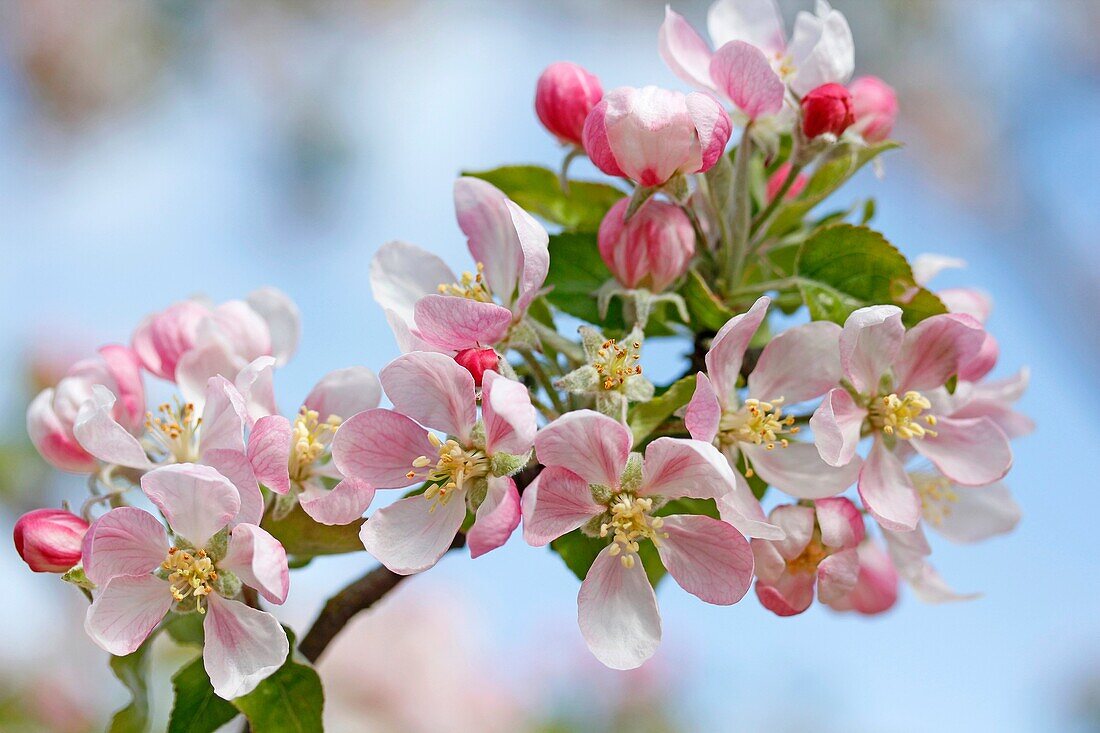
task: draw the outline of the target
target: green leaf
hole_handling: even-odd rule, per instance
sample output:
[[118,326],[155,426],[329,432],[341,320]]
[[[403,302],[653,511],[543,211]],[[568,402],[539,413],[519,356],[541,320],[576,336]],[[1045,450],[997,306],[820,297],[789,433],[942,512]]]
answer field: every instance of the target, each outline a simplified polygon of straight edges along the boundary
[[658,516],[666,516],[687,514],[707,516],[716,519],[720,519],[720,515],[714,500],[685,497],[669,501],[654,513]]
[[695,375],[688,375],[675,382],[663,393],[646,402],[635,404],[628,413],[627,423],[633,435],[635,448],[640,446],[644,440],[677,410],[689,402],[695,390]]
[[[292,654],[281,668],[260,683],[253,692],[233,700],[233,704],[248,718],[253,733],[321,733],[323,729],[322,718],[324,698],[321,680],[313,667],[298,659]],[[296,645],[294,635],[288,630],[288,638],[292,650]]]
[[797,265],[799,288],[814,320],[829,320],[842,324],[851,312],[861,307],[878,304],[895,304],[903,309],[903,320],[908,328],[930,315],[948,312],[939,298],[916,283],[910,266],[905,257],[879,233],[867,228],[844,224],[828,227],[814,234],[802,245]]
[[[563,535],[550,543],[550,548],[560,556],[567,566],[579,579],[583,581],[596,557],[608,544],[608,539],[588,537],[579,529]],[[655,587],[667,572],[660,560],[659,554],[651,541],[640,542],[639,556],[651,585]]]
[[148,729],[150,722],[150,709],[147,678],[148,668],[148,654],[153,642],[152,637],[144,642],[137,650],[126,656],[111,656],[110,667],[117,678],[124,684],[131,694],[131,701],[124,707],[115,713],[108,727],[108,733],[142,733]]
[[595,232],[607,211],[618,201],[628,195],[619,189],[604,184],[570,180],[568,195],[561,190],[558,174],[548,169],[536,166],[507,166],[480,172],[467,172],[463,174],[484,180],[496,186],[523,209],[548,221],[563,226],[566,230]]
[[717,331],[734,315],[710,288],[702,277],[696,270],[691,269],[680,292],[686,303],[694,327],[699,330],[708,330]]
[[204,643],[203,615],[196,613],[186,613],[184,614],[172,614],[164,624],[164,629],[175,642],[182,645],[195,645],[200,646]]
[[215,694],[203,663],[203,658],[199,656],[179,669],[172,677],[172,685],[174,696],[174,702],[169,720],[168,733],[212,733],[236,717],[240,713],[233,704],[219,697]]
[[[595,293],[612,276],[599,254],[596,235],[584,233],[568,233],[551,236],[549,244],[550,261],[546,284],[553,287],[546,296],[547,300],[558,309],[587,322],[619,329],[623,327],[621,319],[615,324],[608,324],[599,317]],[[615,317],[613,311],[608,316]]]
[[364,520],[361,519],[346,525],[327,526],[317,523],[298,506],[284,517],[275,521],[270,515],[263,519],[261,526],[282,543],[288,555],[309,557],[363,551],[363,545],[359,538],[359,530]]

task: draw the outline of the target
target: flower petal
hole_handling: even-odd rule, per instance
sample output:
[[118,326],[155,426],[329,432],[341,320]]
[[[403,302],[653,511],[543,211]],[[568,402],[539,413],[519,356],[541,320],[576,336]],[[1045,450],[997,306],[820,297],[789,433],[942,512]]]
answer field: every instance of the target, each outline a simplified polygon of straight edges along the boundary
[[456,279],[451,269],[436,255],[415,245],[394,240],[383,245],[372,258],[370,269],[370,283],[374,299],[384,310],[393,312],[401,321],[412,324],[415,304],[423,296],[438,292],[439,285],[453,283]]
[[379,378],[370,369],[360,366],[355,366],[332,371],[324,376],[314,387],[304,401],[304,406],[319,413],[321,421],[333,416],[344,420],[359,412],[378,407],[381,399],[381,386]]
[[417,331],[415,335],[440,348],[455,350],[493,345],[505,338],[512,321],[512,312],[500,305],[447,295],[432,294],[423,297],[415,304],[414,317]]
[[763,52],[759,48],[743,41],[734,40],[720,47],[714,54],[710,62],[710,74],[716,87],[738,107],[751,120],[776,114],[782,108],[786,87]]
[[244,398],[234,385],[221,375],[209,378],[205,392],[205,404],[201,414],[202,419],[200,448],[203,454],[211,450],[229,450],[243,453],[245,449],[244,431],[246,424],[251,423]]
[[278,366],[285,365],[296,352],[301,333],[300,312],[296,304],[283,292],[271,286],[265,286],[251,292],[246,299],[247,304],[267,323],[270,336],[270,353],[275,359]]
[[82,560],[85,573],[91,581],[101,586],[115,576],[149,574],[166,559],[168,548],[167,534],[161,523],[149,513],[136,507],[120,507],[107,512],[92,523],[84,537],[82,545]]
[[376,492],[367,482],[354,478],[345,478],[331,490],[321,489],[315,491],[307,490],[299,495],[299,501],[304,511],[318,523],[328,525],[339,525],[348,524],[360,518],[372,502]]
[[832,600],[828,604],[837,611],[852,610],[868,615],[882,613],[893,607],[897,600],[899,576],[889,557],[877,542],[868,540],[862,543],[857,549],[859,561],[859,572],[856,585],[845,597]]
[[337,431],[332,444],[333,459],[341,474],[358,478],[377,488],[400,488],[415,483],[417,479],[407,477],[417,456],[434,456],[435,449],[427,437],[426,431],[410,418],[390,410],[377,408],[359,413],[346,420]]
[[817,574],[818,584],[817,588],[819,599],[822,603],[829,604],[844,598],[856,587],[859,574],[859,557],[857,551],[853,548],[838,552],[823,559],[818,565]]
[[858,509],[850,500],[844,497],[835,497],[815,501],[815,508],[822,541],[827,547],[846,549],[854,548],[862,542],[865,536],[865,527],[863,518]]
[[638,494],[652,494],[668,497],[721,498],[734,489],[735,480],[732,469],[722,454],[711,444],[696,440],[661,437],[647,445],[643,467],[643,483]]
[[452,358],[438,353],[415,352],[399,356],[381,371],[380,380],[396,411],[419,422],[424,426],[458,436],[465,443],[477,417],[474,381],[472,375]]
[[141,488],[166,518],[174,533],[189,540],[197,550],[203,548],[213,535],[228,525],[237,515],[241,508],[241,497],[236,487],[225,477],[209,466],[193,464],[174,464],[154,469],[141,477]]
[[748,380],[749,396],[772,402],[782,397],[787,404],[798,403],[819,397],[838,385],[842,375],[839,354],[839,338],[842,330],[839,325],[825,321],[816,321],[788,329],[773,338],[764,349]]
[[1006,486],[999,482],[981,487],[958,487],[952,489],[957,498],[949,505],[949,509],[938,522],[931,523],[932,528],[952,542],[963,543],[973,543],[1012,531],[1021,519],[1021,510]]
[[980,486],[1002,479],[1011,467],[1013,460],[1011,446],[1003,431],[989,418],[956,419],[952,418],[940,418],[935,425],[936,436],[928,435],[912,442],[913,448],[930,461],[946,476],[955,482],[967,486]]
[[782,529],[768,521],[759,503],[742,475],[735,471],[734,476],[735,481],[734,490],[717,499],[716,503],[722,520],[730,524],[748,537],[772,540],[782,539],[785,535]]
[[721,416],[721,406],[709,378],[704,372],[698,372],[696,379],[696,386],[692,397],[685,410],[684,417],[685,426],[693,439],[705,442],[712,442],[718,434]]
[[822,459],[817,447],[811,444],[794,442],[785,448],[777,446],[774,450],[767,450],[766,445],[742,444],[741,449],[749,459],[754,470],[767,483],[794,497],[804,499],[819,499],[839,494],[856,482],[861,464],[859,456],[839,467],[830,466]]
[[242,523],[234,527],[230,535],[227,553],[217,566],[234,573],[247,585],[257,590],[268,602],[281,605],[286,599],[289,589],[289,573],[286,553],[282,544],[265,530],[253,524]]
[[784,26],[782,16],[774,0],[719,0],[711,5],[707,17],[707,27],[713,43],[718,47],[734,40],[746,41],[766,52],[775,53],[783,50],[785,42]]
[[276,365],[275,357],[261,356],[244,366],[235,376],[234,385],[239,392],[246,407],[245,414],[249,422],[264,416],[278,413],[274,387],[274,369]]
[[849,80],[854,69],[854,43],[851,31],[845,17],[839,11],[831,9],[827,3],[819,2],[817,8],[817,18],[805,12],[798,13],[789,48],[796,71],[789,82],[792,90],[796,95],[802,96],[823,84],[832,83],[844,84]]
[[487,494],[477,510],[474,523],[467,533],[467,542],[472,558],[476,558],[503,545],[508,539],[519,524],[521,518],[520,497],[514,481],[509,477],[489,477]]
[[654,593],[641,562],[637,562],[630,568],[624,567],[619,556],[610,555],[610,545],[599,553],[581,585],[578,597],[578,620],[581,632],[589,648],[599,661],[613,669],[632,669],[639,666],[653,655],[661,639],[661,622]]
[[249,436],[247,448],[247,457],[257,480],[276,493],[285,495],[290,489],[290,482],[288,464],[293,436],[293,431],[288,419],[280,415],[268,415],[257,420]]
[[204,409],[205,392],[209,379],[215,376],[235,377],[242,367],[246,365],[234,352],[231,345],[222,336],[213,337],[208,343],[190,350],[182,355],[176,368],[176,382],[185,401],[192,403],[197,411],[201,413]]
[[240,497],[240,509],[231,523],[245,522],[255,524],[260,522],[265,509],[265,504],[258,480],[246,453],[237,450],[221,449],[206,452],[203,458],[205,465],[214,469],[235,487]]
[[920,322],[906,333],[900,353],[894,364],[897,392],[930,390],[941,386],[953,375],[958,374],[961,366],[979,351],[985,338],[985,332],[980,323],[968,316],[957,314],[943,314],[930,317]]
[[740,373],[744,354],[751,340],[766,316],[770,299],[766,296],[761,296],[749,310],[730,319],[717,333],[705,358],[708,376],[712,382],[720,403],[726,410],[737,406],[737,402],[735,390]]
[[970,600],[981,595],[977,593],[961,594],[952,589],[926,560],[931,553],[931,549],[921,527],[911,532],[897,532],[884,530],[888,553],[897,571],[906,581],[920,600],[926,603],[939,603]]
[[85,615],[85,631],[97,645],[112,655],[123,656],[135,651],[167,614],[174,600],[167,581],[147,574],[136,576],[123,575],[111,578],[95,595]]
[[837,388],[830,391],[815,411],[809,422],[819,454],[825,463],[832,466],[845,466],[854,460],[861,437],[862,424],[867,416],[867,410],[856,404],[851,395],[844,389]]
[[681,587],[706,602],[721,605],[730,605],[739,601],[749,589],[753,575],[754,561],[751,549],[743,535],[727,523],[700,515],[677,515],[665,517],[661,531],[667,533],[658,546],[659,554],[666,568]]
[[921,510],[920,500],[900,460],[877,438],[860,471],[858,488],[863,504],[883,528],[899,531],[913,530],[919,522]]
[[618,486],[620,474],[624,470],[633,440],[630,430],[614,419],[591,410],[577,410],[561,416],[538,432],[535,443],[538,460],[546,467],[560,466],[568,468],[587,482],[612,487]]
[[66,425],[57,413],[52,404],[56,393],[54,388],[48,388],[41,391],[28,407],[26,415],[26,425],[27,433],[32,443],[42,457],[52,465],[60,470],[75,473],[93,473],[97,467],[96,458],[83,448],[73,435],[71,425]]
[[73,429],[73,434],[82,447],[99,460],[141,470],[148,470],[154,465],[148,458],[139,441],[122,427],[113,417],[113,411],[116,400],[115,395],[101,385],[93,385],[93,397],[80,408]]
[[212,593],[208,598],[207,610],[203,624],[205,635],[203,662],[216,695],[228,700],[242,696],[254,690],[260,683],[283,665],[289,653],[289,643],[284,630],[272,614],[252,608],[238,601],[224,599]]
[[793,573],[785,572],[772,584],[758,580],[755,587],[758,598],[762,606],[779,616],[786,617],[802,613],[809,608],[813,601],[816,575],[808,572]]
[[434,566],[450,547],[466,516],[466,508],[464,492],[455,493],[445,504],[434,505],[420,494],[402,499],[375,512],[363,525],[360,531],[360,537],[366,550],[392,572],[402,575],[414,574]]
[[526,386],[519,382],[505,378],[490,369],[483,374],[482,413],[485,429],[486,452],[490,455],[500,452],[516,455],[523,455],[531,451],[537,431],[537,413],[530,400],[530,394]]
[[658,43],[660,56],[674,73],[685,82],[704,90],[714,90],[710,74],[710,67],[712,52],[708,45],[683,17],[666,6],[666,16],[659,30]]
[[533,482],[525,489],[523,496],[523,533],[525,541],[532,546],[544,546],[556,538],[580,527],[594,517],[603,513],[606,508],[594,502],[587,481],[565,468],[553,466],[543,469]]
[[800,505],[781,505],[774,508],[769,515],[769,520],[784,531],[784,538],[773,542],[779,553],[787,562],[799,557],[807,547],[813,535],[815,524],[815,513],[813,508]]
[[880,378],[892,365],[900,351],[906,331],[901,319],[902,311],[895,305],[877,305],[858,309],[848,316],[841,333],[839,341],[841,366],[844,373],[861,394],[873,394],[877,389]]

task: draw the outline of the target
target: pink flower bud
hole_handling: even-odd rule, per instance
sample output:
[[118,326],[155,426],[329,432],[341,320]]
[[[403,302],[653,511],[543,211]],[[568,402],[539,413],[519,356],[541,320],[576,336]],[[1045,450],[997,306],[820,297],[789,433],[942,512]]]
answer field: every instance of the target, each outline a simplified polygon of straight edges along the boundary
[[581,145],[583,128],[588,113],[601,99],[603,92],[598,78],[579,65],[569,62],[557,62],[546,68],[538,79],[535,102],[536,112],[542,124],[564,144]]
[[680,208],[670,203],[651,198],[627,222],[623,221],[629,202],[629,198],[623,198],[608,211],[599,227],[598,242],[601,256],[618,281],[626,288],[644,287],[654,292],[661,292],[684,274],[695,252],[695,234],[690,220]]
[[594,165],[608,175],[628,177],[644,187],[660,186],[679,173],[687,174],[709,170],[722,154],[731,134],[732,125],[728,114],[713,97],[700,93],[684,94],[651,86],[640,89],[623,86],[610,92],[592,109],[586,120],[583,133],[584,148]]
[[803,117],[802,130],[806,138],[811,139],[827,133],[838,137],[855,122],[852,95],[841,84],[827,83],[812,90],[802,98],[801,105]]
[[[791,165],[789,162],[780,166],[772,175],[769,179],[766,186],[766,194],[769,202],[775,198],[778,194],[790,173]],[[785,199],[794,199],[799,195],[808,183],[808,178],[804,175],[800,173],[796,177],[793,183],[785,195]]]
[[467,348],[457,352],[454,358],[457,363],[468,370],[474,378],[475,386],[481,386],[484,374],[487,370],[495,370],[499,363],[499,357],[493,348]]
[[90,524],[70,512],[58,509],[39,509],[23,515],[16,523],[14,530],[14,540],[17,551],[33,572],[44,572],[65,573],[80,562],[82,541]]
[[877,77],[865,76],[857,79],[850,84],[849,88],[852,98],[856,129],[866,141],[873,143],[882,141],[888,138],[896,121],[898,113],[898,102],[894,89]]

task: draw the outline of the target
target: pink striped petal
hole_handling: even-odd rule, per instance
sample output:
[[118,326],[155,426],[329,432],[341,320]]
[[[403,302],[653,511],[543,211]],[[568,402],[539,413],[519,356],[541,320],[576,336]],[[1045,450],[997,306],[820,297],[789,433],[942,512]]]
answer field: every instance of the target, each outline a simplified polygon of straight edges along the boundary
[[202,453],[212,450],[229,450],[243,453],[245,450],[244,427],[251,422],[244,398],[234,385],[223,376],[214,376],[208,380],[205,392],[205,404],[202,411],[201,446]]
[[110,654],[117,656],[124,656],[137,650],[168,612],[174,600],[167,582],[152,575],[124,576],[112,577],[95,595],[85,615],[85,630],[95,643]]
[[259,526],[242,523],[233,528],[225,557],[218,563],[218,567],[233,572],[247,585],[257,590],[268,602],[281,605],[286,599],[289,589],[289,574],[286,553],[281,543]]
[[849,499],[841,497],[816,500],[815,505],[818,525],[823,543],[828,547],[844,549],[854,548],[862,542],[865,536],[865,527],[863,518],[858,509]]
[[785,85],[768,60],[760,49],[742,41],[731,41],[717,50],[710,61],[710,74],[718,90],[730,99],[751,120],[773,115],[781,110],[786,89]]
[[713,90],[714,86],[711,80],[710,67],[712,52],[708,45],[683,17],[666,6],[665,19],[660,27],[658,40],[660,56],[678,77],[687,83],[702,89]]
[[914,529],[920,520],[921,507],[919,498],[900,460],[877,438],[860,472],[858,488],[863,504],[883,528],[904,532]]
[[844,598],[855,589],[859,575],[859,556],[854,547],[831,555],[820,561],[817,570],[817,588],[819,599],[822,603],[828,604],[836,602]]
[[487,495],[477,510],[474,523],[467,533],[467,542],[472,558],[476,558],[503,545],[508,539],[519,524],[521,519],[520,496],[512,478],[494,476],[489,478]]
[[490,369],[483,374],[482,414],[486,435],[485,439],[487,452],[491,455],[500,452],[516,455],[524,455],[532,449],[537,431],[537,413],[530,400],[530,393],[525,385],[501,376]]
[[231,523],[245,522],[257,524],[261,521],[265,508],[264,499],[256,475],[246,454],[240,451],[227,449],[207,451],[203,458],[205,465],[211,467],[228,480],[238,491],[240,498],[240,510]]
[[141,477],[141,486],[144,492],[165,517],[174,533],[190,541],[195,548],[202,549],[213,535],[228,525],[238,514],[241,508],[240,493],[228,479],[209,466],[193,464],[174,464],[155,469]]
[[637,562],[630,568],[624,567],[619,557],[610,555],[610,546],[600,552],[589,570],[578,595],[578,620],[581,632],[589,648],[599,661],[613,669],[632,669],[638,667],[653,655],[661,639],[661,622],[654,593],[641,562]]
[[871,394],[876,391],[881,377],[892,365],[900,352],[905,334],[905,328],[901,321],[902,309],[891,305],[881,305],[857,309],[846,319],[839,341],[841,366],[844,373],[861,394]]
[[281,667],[289,654],[289,643],[284,630],[272,614],[252,608],[238,601],[224,599],[212,593],[208,598],[207,610],[203,624],[205,636],[203,655],[204,665],[216,695],[228,700],[245,695],[252,691],[265,679]]
[[425,295],[437,293],[439,285],[453,283],[457,279],[451,269],[436,255],[415,245],[398,241],[385,243],[372,258],[370,269],[370,282],[374,300],[386,311],[391,311],[401,322],[409,324],[413,322],[415,303]]
[[288,419],[280,415],[270,415],[257,420],[249,436],[247,450],[247,457],[257,480],[276,493],[285,495],[290,489],[290,481],[288,463],[292,446],[293,430]]
[[113,413],[116,397],[102,385],[93,385],[93,396],[80,409],[73,427],[73,434],[82,447],[92,455],[102,461],[140,470],[150,470],[154,465],[148,458],[140,442],[115,420]]
[[359,412],[378,407],[382,392],[379,378],[368,367],[356,366],[332,371],[326,375],[317,383],[303,402],[304,407],[317,412],[322,421],[334,416],[344,420]]
[[415,352],[400,356],[380,371],[380,380],[396,411],[413,419],[425,426],[458,437],[466,443],[477,416],[474,381],[471,373],[446,355],[435,353]]
[[605,507],[594,502],[587,482],[567,469],[560,467],[549,467],[542,470],[535,480],[525,490],[523,496],[523,533],[525,541],[532,546],[544,546],[556,538],[580,527],[605,511]]
[[722,105],[709,94],[693,92],[686,96],[685,103],[688,113],[695,128],[696,137],[698,141],[700,158],[698,168],[691,162],[682,163],[680,170],[685,173],[704,172],[712,168],[723,154],[732,132],[732,122]]
[[341,474],[358,478],[377,488],[399,488],[416,483],[418,479],[406,476],[413,468],[412,463],[418,456],[435,456],[436,450],[428,439],[425,430],[410,418],[390,410],[378,408],[359,413],[346,420],[337,431],[333,439],[332,452],[334,461]]
[[72,426],[65,424],[54,409],[52,404],[56,393],[53,388],[47,388],[39,393],[28,407],[26,415],[26,427],[29,438],[41,456],[52,465],[60,470],[73,473],[92,473],[97,467],[96,458],[81,446],[73,434]]
[[535,443],[538,460],[546,467],[560,466],[567,468],[589,483],[617,487],[633,442],[632,435],[626,427],[614,419],[591,410],[577,410],[563,415],[538,432]]
[[775,337],[767,344],[748,379],[749,396],[766,401],[774,401],[782,397],[788,405],[819,397],[838,385],[842,376],[839,354],[840,325],[825,321],[816,321],[788,329]]
[[372,502],[376,492],[367,482],[354,478],[345,478],[331,490],[320,488],[309,488],[299,495],[299,501],[304,511],[318,523],[328,525],[339,525],[348,524],[362,517]]
[[949,511],[935,521],[927,523],[940,534],[952,542],[961,543],[973,543],[1012,531],[1021,519],[1022,513],[1007,487],[1000,483],[994,483],[987,486],[975,487],[952,487],[957,498],[948,505]]
[[643,469],[643,483],[638,493],[642,495],[658,495],[670,498],[687,497],[716,499],[724,496],[734,489],[735,483],[734,472],[725,458],[712,444],[696,440],[662,437],[650,443],[646,448]]
[[803,613],[813,602],[816,575],[808,572],[796,573],[784,572],[773,585],[758,580],[755,587],[758,598],[762,606],[779,616],[786,617]]
[[145,412],[145,391],[142,379],[140,361],[135,352],[126,346],[112,344],[100,348],[98,352],[115,382],[112,390],[119,399],[121,410],[121,423],[131,432],[139,431],[144,422]]
[[896,603],[898,594],[898,574],[886,552],[875,541],[866,541],[857,548],[859,563],[859,571],[855,587],[844,597],[832,601],[828,604],[837,611],[852,610],[867,615],[875,615],[889,610]]
[[843,466],[853,462],[861,437],[862,426],[867,414],[866,409],[857,405],[849,393],[843,389],[837,388],[830,391],[815,411],[809,422],[820,455],[824,462],[832,466]]
[[991,483],[1004,477],[1013,464],[1012,451],[1008,439],[1000,428],[989,418],[958,419],[952,418],[942,418],[937,421],[935,428],[936,435],[913,441],[913,448],[930,461],[946,476],[957,483],[967,486],[978,486]]
[[901,350],[894,367],[897,392],[930,390],[941,386],[953,375],[958,374],[962,365],[978,353],[985,339],[985,332],[980,323],[968,316],[957,314],[945,314],[930,317],[920,322],[906,333]]
[[721,416],[721,406],[709,378],[702,372],[698,372],[696,379],[695,390],[691,399],[686,408],[684,415],[685,426],[693,439],[711,443],[718,433]]
[[738,472],[734,472],[735,483],[734,490],[717,499],[716,504],[722,520],[730,524],[748,537],[770,540],[782,539],[785,535],[782,529],[768,521],[759,502],[753,494],[744,477]]
[[815,524],[815,513],[813,508],[799,505],[781,505],[774,508],[769,515],[769,520],[784,531],[784,538],[773,543],[779,553],[787,562],[799,557],[807,547],[813,535]]
[[445,295],[432,294],[423,297],[416,303],[415,310],[416,335],[439,348],[454,350],[494,345],[506,336],[512,321],[512,313],[508,309],[496,304]]
[[266,355],[257,358],[243,367],[235,376],[234,385],[240,394],[245,406],[245,416],[249,423],[264,416],[278,413],[274,389],[274,369],[276,365],[276,358]]
[[784,50],[785,42],[785,34],[782,16],[774,0],[718,0],[709,7],[707,19],[707,27],[712,40],[717,47],[734,40],[745,41],[770,54],[776,54]]
[[246,299],[248,305],[267,325],[270,338],[270,355],[275,358],[277,366],[285,365],[296,352],[301,332],[301,318],[299,308],[286,294],[274,287],[265,286],[249,293]]
[[848,463],[838,467],[831,466],[822,459],[817,447],[810,443],[791,443],[785,448],[778,446],[769,451],[764,445],[743,443],[740,448],[748,458],[754,470],[765,482],[794,497],[804,499],[819,499],[839,494],[856,482],[862,460],[857,456]]
[[82,547],[82,560],[85,573],[92,582],[100,585],[117,576],[132,575],[144,575],[152,572],[166,559],[168,548],[167,534],[161,523],[149,513],[136,507],[119,507],[108,512],[94,521],[84,536]]
[[366,550],[392,572],[402,575],[418,573],[431,568],[446,553],[466,516],[465,495],[461,492],[451,496],[447,503],[434,506],[430,501],[419,495],[407,497],[377,511],[362,525],[360,537]]
[[737,406],[736,387],[745,351],[766,315],[770,300],[767,296],[761,296],[749,310],[730,319],[717,333],[705,358],[707,373],[711,380],[719,400],[724,409],[729,410]]
[[706,602],[721,605],[730,605],[740,601],[750,587],[754,565],[753,554],[743,535],[727,523],[700,515],[678,515],[665,518],[661,531],[667,533],[658,546],[659,554],[666,568],[681,587]]

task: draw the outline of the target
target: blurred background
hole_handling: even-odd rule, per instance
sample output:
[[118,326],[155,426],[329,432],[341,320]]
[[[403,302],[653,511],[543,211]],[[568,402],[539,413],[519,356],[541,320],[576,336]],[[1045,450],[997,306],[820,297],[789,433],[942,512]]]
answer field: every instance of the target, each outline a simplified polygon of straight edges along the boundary
[[[872,620],[837,615],[816,605],[793,620],[773,617],[750,596],[732,609],[706,606],[668,582],[660,590],[666,637],[657,657],[635,674],[606,671],[588,656],[575,625],[576,580],[555,555],[525,546],[520,537],[476,562],[457,552],[353,624],[322,664],[333,731],[1004,731],[1100,731],[1100,567],[1097,561],[1100,455],[1098,379],[1100,286],[1100,189],[1094,182],[1100,159],[1100,4],[1094,0],[835,0],[852,23],[858,72],[878,74],[897,88],[903,109],[896,135],[907,147],[888,156],[883,181],[866,171],[839,197],[877,196],[877,226],[910,256],[929,251],[966,258],[971,268],[942,275],[936,286],[975,285],[992,293],[997,305],[990,325],[1002,346],[1001,375],[1030,364],[1034,380],[1020,407],[1038,421],[1039,431],[1016,443],[1016,468],[1008,478],[1026,515],[1017,533],[971,548],[937,544],[933,562],[955,588],[986,594],[972,603],[932,607],[905,596],[892,612]],[[199,292],[221,301],[272,283],[301,305],[305,331],[298,356],[276,378],[288,406],[330,369],[359,363],[378,369],[397,352],[366,281],[369,258],[388,239],[410,240],[464,266],[464,242],[452,217],[451,184],[458,171],[527,162],[556,166],[561,152],[535,120],[532,103],[536,77],[553,60],[575,60],[599,75],[605,88],[654,83],[681,89],[655,51],[664,0],[247,2],[8,0],[0,5],[0,384],[0,527],[7,536],[20,512],[81,497],[81,484],[48,472],[24,439],[23,412],[32,394],[101,342],[125,341],[142,315]],[[12,550],[0,552],[5,601],[0,607],[0,731],[97,730],[125,695],[80,627],[84,600],[52,576],[30,574]],[[309,623],[326,597],[372,563],[359,555],[318,560],[297,575],[281,618],[300,629]],[[164,719],[170,705],[166,676],[183,658],[158,662],[156,712]],[[677,347],[668,347],[651,367],[658,377],[679,373]],[[673,7],[702,29],[707,3],[684,0]],[[789,23],[803,3],[782,1]]]

